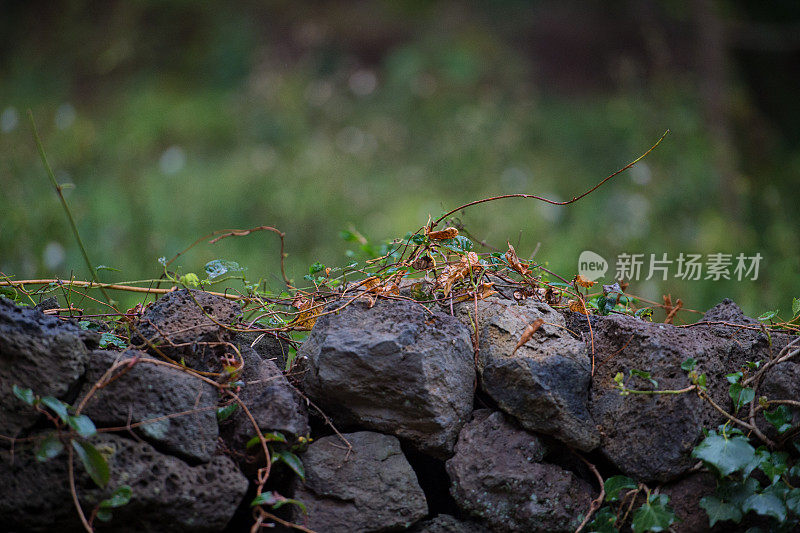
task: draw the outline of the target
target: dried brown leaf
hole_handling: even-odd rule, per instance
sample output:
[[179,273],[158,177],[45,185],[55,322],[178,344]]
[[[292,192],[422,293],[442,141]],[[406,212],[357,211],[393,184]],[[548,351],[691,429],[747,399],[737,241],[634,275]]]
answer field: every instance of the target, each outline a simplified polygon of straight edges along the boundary
[[582,287],[588,288],[593,286],[597,283],[596,281],[592,281],[586,278],[579,274],[575,277],[574,281],[576,284]]
[[585,306],[581,300],[574,300],[570,299],[568,302],[569,309],[574,312],[580,313],[588,316],[588,312],[585,307]]
[[508,241],[507,243],[509,248],[505,255],[505,257],[512,269],[516,271],[522,275],[527,275],[529,271],[526,264],[522,263],[518,258],[515,250],[513,246]]
[[453,227],[448,227],[442,230],[427,232],[428,238],[432,240],[441,240],[452,239],[456,237],[459,233],[457,228]]
[[528,342],[544,322],[542,318],[538,318],[526,327],[521,336],[519,341],[512,352],[512,357],[518,349]]

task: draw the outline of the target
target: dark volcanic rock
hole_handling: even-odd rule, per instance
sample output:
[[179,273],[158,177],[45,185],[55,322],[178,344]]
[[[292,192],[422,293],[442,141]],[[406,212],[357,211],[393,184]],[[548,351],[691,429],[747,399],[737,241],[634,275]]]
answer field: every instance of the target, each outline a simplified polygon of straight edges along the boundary
[[261,359],[271,361],[280,369],[284,369],[286,364],[289,353],[289,344],[279,339],[273,333],[249,332],[237,332],[233,342],[241,348],[248,346],[254,349]]
[[[219,356],[233,351],[219,343],[233,340],[233,334],[215,322],[227,325],[233,324],[241,313],[240,305],[225,298],[202,291],[184,289],[169,293],[157,301],[135,324],[135,332],[133,342],[143,344],[145,338],[157,346],[163,353],[176,360],[183,358],[189,367],[202,371],[220,371]],[[215,321],[208,317],[214,317]]]
[[402,453],[398,438],[371,432],[343,434],[353,447],[352,451],[336,436],[324,437],[311,444],[303,457],[306,476],[306,482],[296,481],[295,498],[306,503],[308,510],[306,526],[313,530],[328,533],[353,533],[404,530],[427,514],[427,504],[414,472]]
[[[127,484],[132,488],[132,498],[128,504],[113,510],[113,518],[107,525],[96,521],[98,529],[124,533],[215,532],[223,530],[245,495],[249,483],[230,459],[224,456],[216,456],[207,464],[191,467],[179,459],[161,454],[148,444],[105,433],[92,439],[99,452],[108,458],[112,479],[105,490],[97,488],[76,459],[76,489],[86,514],[120,485]],[[82,531],[69,491],[65,453],[45,463],[37,462],[31,453],[22,453],[17,449],[12,465],[9,452],[0,452],[0,523],[9,530],[38,532],[61,531]]]
[[[82,411],[100,427],[117,427],[148,420],[162,418],[157,421],[143,424],[133,429],[136,433],[160,450],[194,462],[209,462],[216,448],[218,436],[218,425],[216,417],[218,394],[215,387],[183,371],[139,361],[129,370],[118,369],[120,377],[95,393]],[[131,350],[124,353],[97,350],[92,353],[81,398],[85,396],[91,388],[117,360],[124,362],[137,355],[147,357],[144,353]],[[190,414],[168,418],[161,417],[188,411],[197,411]]]
[[476,522],[460,520],[450,515],[441,514],[431,519],[417,523],[410,531],[413,533],[490,533],[488,529]]
[[12,437],[29,428],[39,419],[39,413],[15,397],[12,391],[14,385],[24,388],[30,388],[37,395],[54,397],[67,400],[70,393],[74,394],[80,379],[84,373],[89,356],[89,351],[86,344],[97,345],[97,335],[83,330],[75,325],[44,314],[38,310],[14,305],[10,300],[0,297],[0,414],[0,434]]
[[[644,481],[667,481],[685,474],[694,462],[688,454],[700,438],[702,428],[715,428],[723,419],[714,408],[695,394],[665,395],[638,395],[620,396],[613,378],[619,371],[626,376],[628,387],[642,390],[655,389],[646,379],[628,378],[631,369],[649,372],[658,383],[658,389],[682,389],[691,384],[680,364],[690,357],[697,359],[697,373],[706,373],[710,396],[722,407],[729,407],[728,384],[724,376],[740,367],[747,361],[766,359],[769,354],[767,337],[758,331],[715,325],[701,325],[685,328],[648,322],[627,316],[608,316],[599,321],[594,331],[597,367],[593,380],[590,409],[595,421],[603,427],[602,453],[618,468],[629,476]],[[730,302],[724,303],[706,313],[706,318],[726,317],[726,321],[741,320],[741,311]]]
[[422,306],[413,302],[380,300],[370,309],[365,301],[357,301],[335,314],[320,317],[298,355],[305,357],[303,383],[306,393],[340,424],[355,425],[389,433],[408,440],[418,450],[439,457],[450,456],[459,431],[471,412],[473,399],[474,365],[469,332],[457,319],[441,313],[430,313]]
[[[243,346],[241,351],[245,364],[239,379],[247,383],[238,396],[246,406],[262,431],[268,432],[279,431],[291,442],[296,437],[307,436],[310,432],[306,408],[299,395],[271,360],[263,360],[248,346]],[[222,434],[229,446],[239,452],[244,452],[247,441],[255,435],[255,430],[250,420],[242,409],[238,408],[230,420],[223,424]]]
[[[663,486],[660,492],[669,496],[669,505],[674,511],[677,519],[670,529],[676,533],[699,533],[710,531],[708,514],[698,505],[703,496],[714,495],[717,483],[713,475],[706,473],[695,473],[676,482]],[[723,524],[714,527],[714,531],[726,531],[727,527]],[[727,522],[728,527],[733,522]]]
[[[587,408],[591,369],[591,365],[583,343],[573,338],[564,328],[564,318],[545,303],[527,300],[522,304],[509,300],[489,298],[478,302],[478,314],[480,326],[479,372],[482,389],[494,399],[502,410],[516,418],[526,429],[550,435],[578,449],[589,451],[599,445],[599,436]],[[545,322],[527,343],[514,353],[514,349],[527,326],[540,317]],[[469,313],[474,313],[474,304],[469,302],[459,305],[458,316],[466,323],[470,323]]]
[[493,532],[541,532],[574,531],[580,522],[579,514],[587,512],[592,497],[590,485],[570,472],[552,464],[540,463],[546,452],[544,444],[535,436],[511,424],[502,413],[482,410],[475,413],[475,419],[462,429],[454,457],[447,461],[446,467],[452,481],[451,492],[460,508],[485,521]]
[[[761,381],[761,385],[758,392],[758,397],[765,397],[769,400],[787,400],[800,401],[800,363],[792,361],[787,361],[777,364],[766,371]],[[757,416],[758,427],[769,437],[776,438],[780,437],[777,429],[762,416]],[[791,425],[796,426],[800,421],[800,408],[794,407],[787,407],[792,414]],[[800,346],[795,345],[793,349],[798,349]]]

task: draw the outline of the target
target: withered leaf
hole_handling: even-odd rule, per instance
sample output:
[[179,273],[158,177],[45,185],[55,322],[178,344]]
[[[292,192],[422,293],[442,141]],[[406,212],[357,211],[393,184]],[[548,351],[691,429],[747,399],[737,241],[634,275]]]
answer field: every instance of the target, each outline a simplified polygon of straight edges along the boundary
[[568,302],[569,309],[574,312],[580,313],[585,315],[589,314],[585,307],[585,306],[581,300],[574,300],[570,299]]
[[431,256],[427,254],[423,254],[412,262],[411,266],[416,270],[429,270],[435,266],[435,260]]
[[456,237],[459,233],[457,228],[453,227],[448,227],[442,230],[427,232],[428,238],[434,240],[441,240],[452,239]]
[[519,273],[524,276],[529,272],[526,264],[522,263],[518,258],[515,250],[513,246],[508,241],[507,243],[509,248],[505,255],[505,257],[509,264],[513,269]]
[[512,352],[512,357],[518,349],[528,342],[544,322],[542,318],[538,318],[526,327],[521,336],[519,341]]

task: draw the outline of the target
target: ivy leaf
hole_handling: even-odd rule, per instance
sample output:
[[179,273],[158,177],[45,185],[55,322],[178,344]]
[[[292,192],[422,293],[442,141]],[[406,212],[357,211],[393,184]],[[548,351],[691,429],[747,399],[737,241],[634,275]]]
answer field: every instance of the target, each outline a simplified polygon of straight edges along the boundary
[[786,505],[788,509],[796,515],[800,515],[800,488],[794,488],[788,492],[786,499]]
[[590,533],[617,533],[620,531],[615,527],[616,515],[609,507],[602,507],[595,515],[593,521],[588,525],[586,530]]
[[49,434],[44,440],[40,442],[35,452],[36,459],[40,462],[45,462],[59,455],[64,448],[63,444],[55,434]]
[[14,395],[21,400],[29,405],[33,405],[35,401],[35,396],[31,389],[27,388],[21,388],[15,384],[12,388]]
[[800,315],[800,298],[793,298],[792,305],[792,316],[794,317],[798,316],[799,313]]
[[697,364],[697,360],[691,357],[688,357],[681,365],[681,369],[688,372],[694,370]]
[[718,522],[731,520],[739,524],[743,515],[741,511],[737,506],[713,496],[705,496],[699,501],[699,506],[705,510],[709,518],[709,527],[713,527]]
[[789,468],[787,463],[788,457],[788,453],[780,451],[776,451],[769,454],[767,458],[759,465],[760,470],[769,478],[771,483],[774,484],[780,479],[783,474],[787,472]]
[[634,533],[642,533],[648,531],[658,532],[667,530],[671,524],[675,522],[675,516],[673,511],[667,505],[669,497],[663,494],[654,494],[649,497],[647,502],[634,513],[631,525]]
[[[287,443],[286,437],[280,432],[264,432],[263,435],[267,443],[268,442],[276,442]],[[256,435],[249,440],[246,444],[246,449],[249,449],[255,446],[260,444],[260,438]]]
[[240,272],[246,270],[246,268],[239,265],[237,262],[217,259],[218,260],[213,260],[207,263],[204,268],[207,274],[209,280],[213,280],[222,276],[230,272]]
[[294,453],[287,451],[278,451],[273,454],[272,459],[273,462],[282,462],[288,466],[292,470],[305,482],[305,471],[301,460]]
[[64,423],[67,423],[68,418],[69,414],[68,413],[67,404],[51,396],[48,396],[41,398],[41,403],[48,407],[58,415]]
[[474,243],[469,239],[460,235],[458,235],[453,238],[440,241],[442,245],[446,248],[456,252],[461,252],[465,253],[471,251],[474,247]]
[[127,347],[127,343],[120,338],[116,335],[108,332],[103,332],[100,339],[99,344],[99,348],[105,348],[111,346],[123,349]]
[[97,433],[95,425],[89,417],[85,415],[70,415],[66,423],[71,427],[82,437],[87,438],[92,436]]
[[729,390],[729,395],[734,402],[734,407],[737,412],[742,406],[750,403],[755,397],[755,389],[748,387],[744,387],[738,382],[730,385]]
[[773,411],[765,411],[764,415],[767,421],[777,429],[778,433],[784,433],[792,427],[793,414],[789,408],[785,405],[780,405]]
[[732,384],[739,383],[739,382],[743,376],[743,372],[735,372],[737,373],[732,373],[725,376],[727,381]]
[[781,522],[786,521],[787,511],[786,506],[774,493],[766,492],[754,494],[747,498],[742,505],[742,510],[746,513],[752,511],[759,515],[772,517]]
[[108,484],[110,477],[110,470],[108,464],[105,459],[91,443],[72,439],[72,445],[90,476],[99,487],[104,487]]
[[115,489],[112,493],[109,498],[101,501],[99,505],[101,509],[117,508],[125,505],[130,502],[132,495],[132,490],[130,486],[126,485],[122,485]]
[[628,373],[632,376],[636,376],[648,380],[654,387],[658,387],[658,382],[652,378],[650,372],[643,371],[636,369],[631,369]]
[[778,312],[778,310],[772,310],[774,311],[769,311],[764,313],[758,317],[758,320],[764,322],[771,320],[777,316]]
[[295,499],[286,498],[279,494],[268,491],[257,496],[251,503],[251,507],[254,507],[258,505],[267,505],[273,509],[277,509],[286,504],[292,504],[297,506],[302,510],[304,514],[307,514],[307,507],[303,502]]
[[721,476],[726,476],[747,466],[755,457],[755,450],[744,436],[740,435],[729,436],[724,433],[720,435],[712,430],[709,434],[691,453],[692,457],[703,461],[717,470]]
[[326,267],[325,265],[319,262],[314,262],[309,268],[309,274],[313,276],[319,272],[324,271]]
[[626,489],[636,489],[638,485],[634,480],[628,477],[620,475],[609,477],[604,483],[604,487],[606,494],[605,500],[609,502],[619,501],[619,492]]
[[222,422],[229,418],[238,408],[238,404],[232,403],[226,406],[218,408],[216,412],[217,420],[218,422]]

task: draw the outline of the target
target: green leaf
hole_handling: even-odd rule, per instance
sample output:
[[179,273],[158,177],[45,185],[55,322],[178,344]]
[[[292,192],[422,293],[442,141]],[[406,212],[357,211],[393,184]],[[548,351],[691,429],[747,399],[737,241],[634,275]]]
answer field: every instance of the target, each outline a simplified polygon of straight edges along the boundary
[[[287,443],[287,440],[283,434],[279,432],[264,432],[263,435],[267,442],[276,442]],[[260,438],[257,436],[253,436],[246,444],[246,449],[249,449],[260,444]]]
[[731,520],[739,524],[743,515],[741,511],[736,505],[723,501],[715,496],[705,496],[699,501],[699,506],[705,510],[709,518],[709,527],[713,527],[718,522]]
[[699,385],[702,390],[706,390],[707,378],[706,374],[704,373],[698,377],[697,381],[697,385]]
[[669,499],[667,495],[661,494],[652,494],[647,502],[634,513],[631,525],[634,533],[642,533],[648,531],[658,532],[667,530],[671,524],[675,522],[675,517],[674,513],[667,505]]
[[97,513],[96,514],[96,518],[100,520],[100,521],[107,522],[111,521],[112,517],[112,512],[108,509],[98,509]]
[[746,499],[742,505],[742,510],[746,513],[752,511],[759,515],[772,517],[781,522],[786,521],[787,509],[783,502],[774,494],[768,492],[765,492],[752,495]]
[[653,309],[651,308],[644,308],[637,310],[634,314],[635,317],[644,319],[647,318],[652,318],[653,313]]
[[103,456],[97,450],[93,445],[87,442],[73,439],[72,444],[77,454],[90,476],[99,487],[104,487],[108,484],[110,477],[110,472],[108,464]]
[[474,247],[473,242],[469,239],[461,235],[459,235],[454,238],[442,240],[440,241],[442,245],[446,248],[456,252],[467,252],[471,251]]
[[691,357],[688,357],[681,365],[681,369],[688,372],[694,370],[697,364],[697,360]]
[[778,314],[778,310],[773,310],[775,311],[769,311],[764,313],[758,317],[758,320],[764,322],[774,319],[777,315]]
[[100,271],[108,271],[121,272],[121,270],[116,268],[104,265],[97,265],[99,266],[95,267],[95,271],[99,272]]
[[734,383],[729,386],[729,395],[734,402],[734,408],[737,412],[742,406],[749,404],[755,397],[755,389],[748,387],[744,387],[739,383]]
[[717,434],[713,429],[709,434],[691,453],[692,457],[703,461],[717,470],[723,477],[747,466],[755,457],[755,449],[751,446],[746,438],[740,435]]
[[35,454],[37,461],[41,462],[45,462],[59,455],[64,448],[63,444],[55,434],[51,434],[41,441],[36,449]]
[[634,480],[628,477],[620,475],[614,476],[607,479],[604,484],[605,494],[606,492],[605,500],[608,502],[618,501],[620,492],[625,489],[636,489],[638,485]]
[[776,428],[779,433],[784,433],[792,428],[793,415],[792,411],[785,405],[779,405],[774,411],[764,411],[765,419]]
[[615,527],[616,515],[610,507],[602,507],[595,515],[593,521],[587,526],[586,531],[590,533],[617,533],[620,531]]
[[69,415],[68,412],[67,404],[51,396],[48,396],[41,398],[41,403],[42,403],[53,411],[60,417],[62,421],[66,423]]
[[70,415],[66,423],[71,427],[82,437],[87,438],[92,436],[97,433],[95,425],[89,417],[85,415]]
[[325,265],[319,262],[314,262],[309,268],[309,273],[310,275],[314,275],[318,273],[319,272],[324,271],[326,267]]
[[113,491],[109,498],[102,500],[99,505],[100,509],[117,508],[125,505],[130,502],[132,495],[132,490],[130,486],[126,485],[122,485]]
[[273,509],[277,509],[286,504],[292,504],[297,506],[302,510],[304,514],[307,514],[307,508],[305,504],[299,500],[287,498],[284,497],[279,494],[268,491],[257,496],[251,503],[251,507],[254,507],[258,505],[267,505]]
[[800,313],[800,298],[793,298],[792,305],[792,315],[793,317],[797,317]]
[[796,515],[800,515],[800,488],[794,488],[789,491],[786,498],[785,502],[788,509]]
[[123,349],[127,347],[127,343],[118,336],[114,334],[108,332],[104,332],[101,334],[101,338],[99,342],[99,348],[106,348],[112,346],[118,348]]
[[631,369],[628,373],[632,376],[636,376],[649,381],[654,387],[658,387],[658,382],[652,378],[650,372],[643,371],[636,369]]
[[213,280],[222,276],[230,272],[240,272],[246,270],[246,268],[233,261],[222,260],[214,260],[207,263],[204,268],[207,274],[209,280]]
[[238,404],[232,403],[228,405],[217,409],[216,414],[218,422],[222,422],[229,418],[233,413],[235,413],[238,408]]
[[763,462],[759,465],[759,469],[769,478],[772,484],[776,483],[789,468],[787,460],[788,460],[788,453],[779,451],[769,453]]
[[743,376],[743,372],[735,372],[737,373],[732,373],[725,376],[727,381],[732,384],[739,383],[739,382]]
[[21,388],[15,384],[12,388],[13,394],[18,398],[29,405],[33,405],[35,401],[35,396],[31,389],[27,388]]
[[305,471],[301,460],[294,453],[287,451],[278,451],[273,454],[272,459],[273,462],[282,462],[288,466],[292,470],[305,482]]

